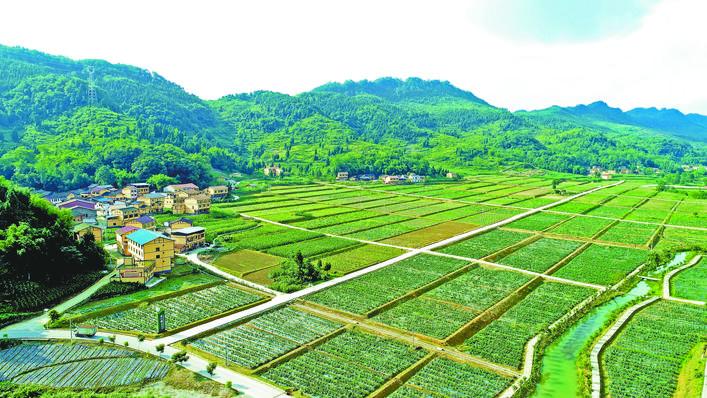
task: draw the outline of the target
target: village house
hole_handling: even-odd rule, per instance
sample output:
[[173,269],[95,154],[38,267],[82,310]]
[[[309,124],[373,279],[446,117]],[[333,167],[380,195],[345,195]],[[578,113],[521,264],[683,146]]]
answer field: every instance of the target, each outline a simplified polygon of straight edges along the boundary
[[129,256],[130,254],[126,240],[126,236],[138,230],[139,228],[132,226],[126,226],[116,230],[116,241],[118,252],[124,256]]
[[195,214],[208,213],[210,209],[211,201],[210,197],[206,195],[202,194],[191,196],[184,200],[185,212],[187,214]]
[[193,191],[191,192],[198,191],[199,191],[199,187],[196,185],[192,183],[187,183],[183,184],[176,184],[168,185],[164,187],[163,192],[167,193],[188,192]]
[[446,178],[449,179],[457,179],[458,177],[459,176],[455,173],[450,172],[446,173]]
[[411,182],[412,183],[420,183],[424,181],[425,177],[423,176],[412,173],[407,176],[407,181]]
[[170,236],[175,242],[175,249],[180,252],[187,251],[205,245],[205,229],[202,227],[188,227],[171,231]]
[[58,203],[57,207],[70,210],[72,215],[73,219],[78,222],[83,222],[85,219],[90,218],[95,219],[97,216],[96,204],[94,202],[81,199],[73,199],[59,204]]
[[155,229],[156,223],[155,219],[151,217],[146,215],[141,216],[124,224],[127,226],[132,226],[136,227],[140,229],[146,229],[151,230]]
[[154,192],[139,196],[136,200],[146,205],[149,209],[149,213],[159,213],[164,211],[164,202],[168,195],[164,193]]
[[120,225],[126,225],[128,222],[137,218],[140,216],[139,211],[136,207],[132,206],[125,206],[125,207],[113,209],[111,214],[117,216],[120,221]]
[[119,217],[115,215],[109,215],[104,217],[105,221],[105,224],[107,228],[113,228],[121,226],[121,222]]
[[139,195],[139,191],[137,187],[131,185],[125,186],[127,187],[122,188],[121,193],[122,197],[129,200],[135,200]]
[[172,267],[174,255],[174,240],[170,239],[158,232],[143,229],[139,229],[125,236],[127,244],[127,250],[133,258],[135,265],[147,267],[153,266],[152,273],[155,274],[170,272]]
[[407,177],[403,175],[385,175],[381,176],[382,181],[383,180],[384,184],[398,184],[402,182],[406,181]]
[[280,176],[282,173],[282,169],[278,166],[273,166],[266,166],[263,170],[264,175],[267,176]]
[[100,243],[103,239],[103,228],[97,225],[93,225],[85,223],[81,223],[73,226],[73,231],[74,235],[77,240],[81,239],[84,235],[93,234],[95,242]]
[[87,193],[89,197],[100,197],[117,191],[116,188],[111,185],[102,185],[92,184],[87,187]]
[[362,175],[361,175],[357,178],[361,181],[372,181],[376,179],[375,175],[371,174],[364,174]]
[[193,224],[192,220],[185,218],[180,218],[178,219],[164,222],[164,228],[167,233],[171,233],[171,231],[176,230],[187,228],[192,226]]
[[336,177],[336,181],[345,181],[349,179],[349,173],[344,171],[345,172],[338,172]]
[[225,198],[228,194],[229,190],[227,186],[223,185],[220,185],[216,186],[210,186],[205,189],[206,193],[210,196],[212,200],[217,200]]

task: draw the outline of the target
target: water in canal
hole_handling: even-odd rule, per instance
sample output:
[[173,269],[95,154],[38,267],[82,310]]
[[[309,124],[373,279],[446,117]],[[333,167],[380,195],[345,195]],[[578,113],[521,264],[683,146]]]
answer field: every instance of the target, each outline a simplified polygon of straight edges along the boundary
[[[619,296],[589,312],[546,349],[542,362],[541,381],[536,387],[533,398],[564,398],[580,396],[580,382],[577,370],[577,361],[583,348],[587,342],[597,331],[601,329],[613,313],[637,297],[644,296],[650,292],[650,287],[646,282],[642,281],[625,295]],[[655,273],[659,273],[684,261],[688,253],[678,253],[671,262],[659,268]]]

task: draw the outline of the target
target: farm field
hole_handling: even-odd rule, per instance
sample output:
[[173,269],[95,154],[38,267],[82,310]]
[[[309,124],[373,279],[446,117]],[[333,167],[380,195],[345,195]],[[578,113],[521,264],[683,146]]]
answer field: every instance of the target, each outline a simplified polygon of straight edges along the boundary
[[656,225],[642,224],[620,221],[611,227],[597,238],[597,240],[601,241],[622,243],[638,245],[646,245],[650,239],[656,232],[658,228]]
[[542,284],[498,318],[465,341],[462,346],[465,351],[488,360],[514,368],[520,368],[526,343],[534,336],[544,330],[581,302],[596,292],[592,289],[549,282]]
[[23,343],[0,351],[0,382],[5,381],[18,384],[33,384],[54,387],[82,388],[97,388],[129,385],[162,378],[167,374],[171,367],[168,363],[139,355],[137,352],[122,348],[84,343]]
[[430,291],[387,310],[372,319],[399,328],[439,339],[444,339],[487,309],[530,280],[529,276],[512,272],[491,270],[481,267],[475,267],[460,276],[435,288]]
[[420,370],[409,380],[388,397],[395,398],[412,398],[435,397],[464,398],[468,397],[491,398],[496,396],[511,384],[512,379],[484,370],[443,358],[435,358]]
[[220,284],[215,286],[185,293],[175,297],[168,298],[98,317],[92,320],[100,328],[114,330],[135,331],[154,334],[158,333],[158,327],[157,308],[164,309],[166,318],[166,329],[170,331],[213,316],[264,300],[264,296],[246,291],[228,284]]
[[355,331],[351,331],[337,336],[312,350],[285,362],[263,373],[262,377],[279,385],[294,388],[310,396],[323,398],[358,397],[365,397],[386,381],[423,357],[426,353],[398,342]]
[[581,253],[559,269],[554,275],[560,277],[590,283],[605,285],[612,285],[618,282],[636,268],[643,264],[647,257],[647,251],[629,248],[598,245],[594,244]]
[[466,257],[480,259],[524,240],[532,236],[531,234],[501,230],[497,229],[477,236],[473,236],[465,240],[440,249],[441,252]]
[[547,238],[541,238],[495,261],[498,263],[537,272],[544,272],[576,250],[582,245],[580,242],[562,240]]
[[284,260],[283,258],[247,249],[244,249],[227,253],[217,257],[213,262],[217,267],[234,275],[240,277],[247,273],[262,269],[269,268],[279,265]]
[[303,345],[332,332],[342,326],[329,321],[289,307],[285,307],[262,315],[244,324],[218,332],[194,341],[191,346],[247,369],[253,369]]
[[703,257],[698,263],[674,275],[670,282],[671,284],[671,295],[681,298],[692,300],[707,302],[707,260]]
[[427,255],[417,255],[361,277],[308,296],[307,300],[322,305],[356,314],[364,314],[380,306],[462,267],[468,263],[463,261]]
[[[707,310],[703,307],[688,305],[661,300],[642,309],[632,317],[616,337],[605,349],[601,358],[601,364],[606,376],[606,392],[614,397],[673,397],[678,386],[678,380],[683,376],[681,371],[688,357],[700,355],[704,348],[704,343],[707,338]],[[687,378],[692,378],[694,374],[687,374]],[[687,369],[692,372],[700,370]],[[701,345],[702,349],[694,350]]]

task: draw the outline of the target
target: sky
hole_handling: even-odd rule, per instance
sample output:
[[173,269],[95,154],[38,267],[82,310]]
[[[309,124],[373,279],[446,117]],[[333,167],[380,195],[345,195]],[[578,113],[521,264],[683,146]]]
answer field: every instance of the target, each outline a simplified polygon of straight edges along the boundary
[[372,79],[387,76],[446,80],[496,105],[514,110],[543,108],[553,105],[568,106],[602,100],[621,109],[655,106],[707,114],[707,23],[707,1],[697,0],[336,0],[182,1],[178,0],[7,0],[0,5],[0,44],[16,45],[77,59],[98,58],[152,70],[203,98],[214,99],[227,94],[265,90],[296,94],[332,81]]

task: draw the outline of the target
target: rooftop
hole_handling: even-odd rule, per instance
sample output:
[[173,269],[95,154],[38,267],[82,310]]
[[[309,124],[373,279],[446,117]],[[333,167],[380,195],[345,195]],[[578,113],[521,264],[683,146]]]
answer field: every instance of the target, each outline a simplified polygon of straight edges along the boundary
[[140,245],[144,245],[150,242],[159,238],[166,238],[165,236],[157,232],[152,231],[143,229],[138,229],[138,230],[128,235],[127,234],[127,238],[135,242]]
[[149,216],[145,215],[138,217],[135,221],[145,224],[146,223],[154,223],[155,221],[155,219]]
[[206,230],[202,227],[189,227],[181,229],[173,231],[172,230],[172,235],[188,235],[201,232],[203,232]]
[[132,226],[126,226],[117,230],[116,233],[122,235],[126,234],[126,233],[138,230],[139,228]]

